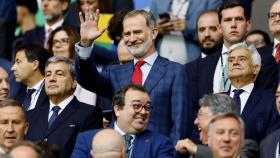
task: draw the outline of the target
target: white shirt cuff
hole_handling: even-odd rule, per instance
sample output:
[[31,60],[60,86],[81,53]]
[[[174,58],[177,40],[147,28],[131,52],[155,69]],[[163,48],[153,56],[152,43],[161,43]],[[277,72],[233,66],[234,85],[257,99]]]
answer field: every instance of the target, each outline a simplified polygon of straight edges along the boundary
[[79,42],[75,44],[75,50],[80,58],[84,60],[88,59],[91,55],[93,47],[93,43],[90,47],[83,47],[79,44],[81,43]]

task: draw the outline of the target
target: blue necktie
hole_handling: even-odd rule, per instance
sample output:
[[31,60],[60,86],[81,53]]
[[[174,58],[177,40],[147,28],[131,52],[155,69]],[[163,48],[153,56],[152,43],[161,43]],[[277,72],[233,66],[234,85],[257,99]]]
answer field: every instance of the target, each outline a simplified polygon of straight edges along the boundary
[[232,91],[234,92],[234,94],[233,99],[236,105],[237,111],[238,114],[241,115],[241,105],[240,94],[244,92],[244,90],[242,89],[236,89]]
[[27,92],[25,98],[23,102],[23,107],[25,110],[26,111],[27,111],[29,107],[31,102],[31,98],[32,94],[37,90],[33,89],[27,89]]
[[131,147],[131,141],[133,138],[131,135],[127,134],[124,135],[125,142],[126,154],[126,158],[129,158],[130,157]]
[[53,112],[49,120],[48,127],[50,128],[53,123],[58,116],[58,112],[59,112],[61,108],[58,106],[54,106],[52,109]]

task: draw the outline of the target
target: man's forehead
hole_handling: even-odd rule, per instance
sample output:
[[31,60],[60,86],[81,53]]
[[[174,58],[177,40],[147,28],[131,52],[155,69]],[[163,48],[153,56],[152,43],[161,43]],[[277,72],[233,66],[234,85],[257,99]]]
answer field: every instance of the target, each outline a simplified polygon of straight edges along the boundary
[[[229,8],[222,10],[221,15],[222,13],[222,19],[227,18],[243,17],[245,18],[244,9],[240,6],[235,6],[237,7]],[[238,12],[235,10],[239,10]]]

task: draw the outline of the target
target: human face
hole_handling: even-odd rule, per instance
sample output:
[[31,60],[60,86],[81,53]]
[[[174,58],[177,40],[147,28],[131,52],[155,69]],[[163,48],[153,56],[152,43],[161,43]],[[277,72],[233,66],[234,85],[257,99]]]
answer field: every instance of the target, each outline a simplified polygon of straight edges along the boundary
[[135,58],[140,59],[138,60],[144,59],[155,52],[155,49],[153,44],[153,40],[155,40],[157,33],[157,29],[152,29],[147,26],[145,18],[141,15],[137,15],[134,17],[128,18],[123,21],[124,33],[123,31],[124,37],[123,35],[124,42],[128,50]]
[[242,41],[245,36],[246,32],[250,29],[250,21],[246,21],[243,8],[239,6],[235,7],[226,9],[221,12],[222,17],[221,21],[221,25],[224,41],[225,46],[228,48],[232,45],[238,43]]
[[146,93],[131,89],[126,92],[125,97],[125,104],[123,108],[119,108],[121,107],[115,105],[114,108],[115,113],[117,118],[117,124],[124,132],[132,134],[137,134],[145,130],[147,126],[150,116],[150,111],[145,110],[145,108],[142,108],[142,110],[138,112],[135,111],[134,106],[139,105],[150,107],[150,99],[148,94]]
[[[219,23],[218,15],[215,13],[206,13],[200,17],[197,23],[198,31],[198,36],[200,45],[203,50],[213,50],[211,49],[216,48],[220,46],[222,42],[222,34],[221,29]],[[202,51],[204,52],[206,51]]]
[[276,104],[279,115],[280,113],[280,84],[278,84],[277,90],[276,93],[275,97],[276,95]]
[[42,10],[46,21],[49,25],[51,25],[56,22],[62,19],[63,19],[63,11],[65,11],[66,10],[68,6],[68,2],[67,1],[57,0],[42,0],[41,5]]
[[19,107],[11,106],[8,106],[0,108],[0,145],[7,151],[16,143],[22,140],[23,140],[24,136],[26,133],[28,128],[28,124],[24,119],[24,114],[21,108]]
[[243,82],[243,86],[254,82],[255,78],[259,71],[259,65],[253,65],[252,58],[252,54],[250,51],[242,49],[236,49],[229,54],[228,61],[228,76],[231,80],[232,82],[234,79],[238,79],[239,80],[239,84]]
[[211,129],[209,137],[209,145],[211,148],[213,152],[215,158],[237,158],[237,157],[240,153],[241,147],[243,143],[243,135],[242,130],[238,121],[232,118],[224,118],[214,122]]
[[9,98],[9,90],[10,92],[9,79],[8,74],[4,69],[0,67],[0,100],[5,100]]
[[53,43],[52,49],[54,56],[63,56],[67,58],[70,58],[69,41],[69,37],[65,31],[61,30],[61,31],[56,32],[54,36],[53,35],[53,39],[52,43]]
[[63,62],[53,62],[55,63],[50,63],[47,67],[45,71],[45,89],[47,94],[50,98],[52,101],[52,98],[59,98],[58,102],[62,101],[71,95],[72,95],[74,90],[75,90],[76,86],[77,83],[75,79],[71,76],[68,64],[67,64]]
[[[275,38],[280,39],[280,19],[279,14],[277,16],[277,14],[273,16],[270,16],[269,21],[269,29],[271,33]],[[280,12],[280,1],[275,1],[275,2],[271,7],[269,14],[272,15],[276,13],[279,13]]]
[[128,63],[133,60],[133,56],[131,54],[127,49],[124,44],[122,40],[118,45],[117,49],[117,53],[119,61],[120,64],[124,64]]
[[200,140],[203,144],[207,144],[208,142],[208,125],[210,121],[213,117],[213,115],[210,111],[208,107],[201,107],[198,112],[197,117],[194,122],[194,123],[198,128],[200,136]]
[[249,45],[253,44],[255,48],[257,48],[264,47],[266,44],[264,40],[264,37],[260,34],[259,34],[255,33],[257,34],[252,34],[246,37],[246,43]]
[[79,0],[80,2],[80,7],[83,13],[85,13],[87,8],[88,8],[94,12],[99,8],[99,0]]
[[23,50],[16,52],[15,62],[11,69],[13,72],[15,76],[17,82],[24,83],[22,84],[28,85],[31,81],[31,77],[34,73],[35,69],[38,68],[38,63],[36,68],[36,61],[30,62],[29,62],[27,58],[24,50]]
[[22,146],[19,146],[11,150],[12,151],[8,154],[10,154],[12,158],[37,158],[39,157],[35,150],[28,146],[20,145]]

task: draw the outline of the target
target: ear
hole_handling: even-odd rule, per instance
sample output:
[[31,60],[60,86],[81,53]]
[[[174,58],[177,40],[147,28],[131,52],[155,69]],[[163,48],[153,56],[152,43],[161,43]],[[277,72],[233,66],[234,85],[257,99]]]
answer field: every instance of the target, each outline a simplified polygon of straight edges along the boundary
[[217,31],[221,33],[222,35],[222,29],[220,24],[218,24],[217,27]]
[[73,80],[72,89],[75,89],[77,86],[77,80],[75,79]]
[[155,26],[155,28],[153,28],[151,32],[152,34],[152,39],[155,40],[158,34],[158,30]]
[[120,116],[120,110],[121,110],[119,106],[120,105],[115,105],[114,104],[113,109],[117,118]]
[[68,9],[69,5],[70,4],[66,1],[63,1],[62,4],[62,10],[65,11]]
[[252,26],[251,21],[249,19],[246,23],[247,27],[246,26],[247,31],[250,31]]
[[34,71],[38,69],[39,69],[39,61],[38,60],[34,60],[32,63],[32,66]]
[[25,127],[24,134],[26,135],[29,128],[29,123],[27,122],[25,123]]
[[257,75],[258,74],[260,70],[260,66],[258,65],[254,65],[254,74]]

